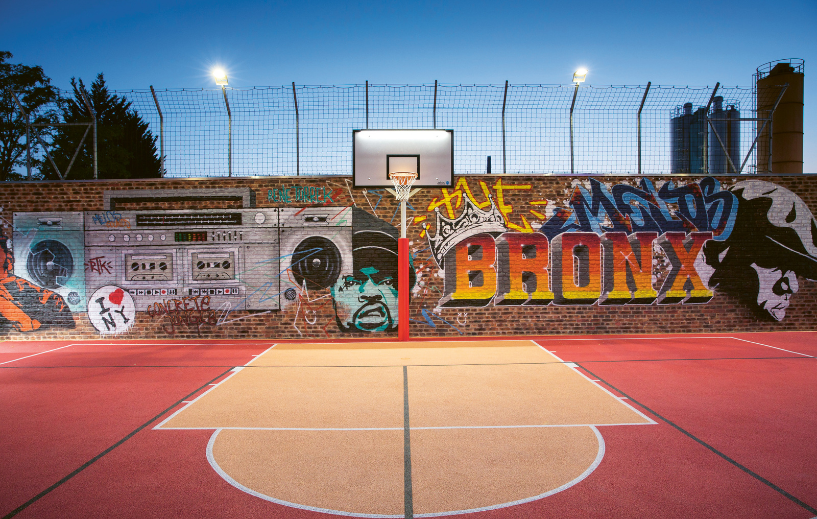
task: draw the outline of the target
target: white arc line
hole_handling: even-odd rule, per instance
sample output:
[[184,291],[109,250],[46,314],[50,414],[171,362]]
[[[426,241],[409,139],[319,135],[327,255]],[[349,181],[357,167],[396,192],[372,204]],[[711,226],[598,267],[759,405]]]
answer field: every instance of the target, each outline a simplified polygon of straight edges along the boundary
[[[233,478],[219,466],[213,453],[213,448],[217,437],[223,429],[216,429],[211,436],[206,449],[206,457],[213,470],[228,483],[236,488],[261,499],[294,508],[325,513],[334,515],[373,518],[403,518],[405,514],[393,515],[357,513],[322,508],[299,504],[278,499],[261,493],[245,486]],[[539,500],[567,489],[577,484],[589,476],[600,464],[605,454],[606,449],[604,439],[596,427],[590,426],[598,443],[597,455],[591,465],[579,476],[559,487],[538,495],[513,501],[483,507],[461,510],[433,513],[414,514],[414,517],[439,517],[499,509]]]

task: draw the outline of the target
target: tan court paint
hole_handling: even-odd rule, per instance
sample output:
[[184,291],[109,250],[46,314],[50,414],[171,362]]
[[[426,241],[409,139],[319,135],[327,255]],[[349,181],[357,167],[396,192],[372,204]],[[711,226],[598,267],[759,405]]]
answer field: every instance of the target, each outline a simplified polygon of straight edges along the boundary
[[372,348],[371,345],[379,343],[317,344],[293,344],[277,346],[269,352],[274,354],[261,356],[253,365],[308,365],[331,366],[376,365],[458,364],[499,364],[533,362],[562,362],[529,341],[491,341],[481,342],[475,341],[445,342],[435,341],[431,342],[412,343],[411,347],[406,347],[406,343],[385,343],[385,348]]
[[601,390],[564,364],[546,364],[542,365],[479,366],[425,366],[408,368],[410,422],[412,427],[466,426],[482,425],[555,425],[649,423],[642,417],[637,415],[611,395]]
[[301,427],[312,428],[403,428],[403,380],[402,367],[338,368],[306,367],[262,367],[253,365],[242,370],[168,422],[164,427],[197,428],[247,427],[282,428]]
[[283,501],[320,508],[372,514],[403,514],[403,431],[264,431],[226,430],[220,432],[213,447],[213,452],[221,468],[237,481],[256,491]]
[[414,511],[418,514],[472,509],[520,500],[548,492],[576,478],[594,462],[599,446],[595,434],[590,427],[562,427],[558,428],[420,430],[411,431],[412,457],[412,480],[414,492]]
[[[281,345],[269,351],[163,424],[161,428],[394,428],[388,431],[313,431],[221,430],[213,444],[213,455],[220,468],[241,485],[270,498],[309,507],[355,513],[403,514],[403,365],[407,365],[414,507],[415,514],[463,510],[498,505],[547,493],[574,480],[592,465],[600,449],[594,430],[581,424],[642,424],[648,420],[529,340],[480,342],[424,342],[407,348],[405,343],[350,343]],[[547,427],[462,429],[466,427],[530,426]],[[417,429],[423,427],[457,427],[453,429]]]

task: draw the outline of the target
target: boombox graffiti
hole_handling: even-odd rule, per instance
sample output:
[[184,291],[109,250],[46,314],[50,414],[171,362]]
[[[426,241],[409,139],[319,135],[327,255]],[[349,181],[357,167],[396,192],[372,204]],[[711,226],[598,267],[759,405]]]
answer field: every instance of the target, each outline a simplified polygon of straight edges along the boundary
[[[467,195],[462,213],[454,220],[441,215],[437,208],[437,234],[428,236],[431,253],[442,271],[445,286],[439,307],[466,307],[494,305],[550,305],[702,304],[711,300],[716,289],[737,296],[761,318],[781,321],[798,286],[797,275],[817,281],[817,223],[805,203],[791,191],[768,182],[753,180],[739,182],[724,192],[717,180],[708,178],[679,187],[668,181],[657,192],[648,180],[641,180],[641,190],[621,183],[610,188],[591,178],[589,190],[577,185],[569,201],[570,209],[556,208],[537,232],[508,232],[505,217],[490,199],[490,208],[483,210]],[[654,268],[661,258],[666,265],[663,269]]]

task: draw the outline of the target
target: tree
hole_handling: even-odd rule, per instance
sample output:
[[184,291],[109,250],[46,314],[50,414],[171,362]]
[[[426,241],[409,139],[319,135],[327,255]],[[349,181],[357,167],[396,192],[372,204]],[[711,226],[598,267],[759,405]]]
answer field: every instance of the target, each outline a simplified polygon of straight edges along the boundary
[[[161,162],[156,145],[156,138],[149,129],[148,123],[143,121],[136,110],[131,108],[131,103],[124,97],[111,93],[107,87],[102,72],[92,84],[89,93],[81,79],[72,78],[73,98],[61,100],[61,111],[65,123],[89,122],[93,120],[80,92],[85,92],[96,115],[97,123],[97,145],[98,179],[151,178],[161,177]],[[52,156],[59,167],[67,168],[86,130],[84,126],[61,126],[56,130],[53,141]],[[93,179],[93,137],[91,129],[68,175],[68,179]],[[56,178],[56,173],[44,168],[50,178]]]
[[[56,123],[57,113],[53,108],[49,109],[48,105],[58,99],[58,90],[50,84],[50,80],[44,73],[41,67],[7,63],[14,56],[9,52],[0,50],[0,181],[17,180],[25,178],[19,171],[26,166],[26,122],[15,103],[12,92],[16,93],[32,124]],[[41,147],[32,133],[31,137],[32,149],[32,168],[37,169],[41,166],[40,153]],[[49,133],[49,129],[31,128],[47,140]]]

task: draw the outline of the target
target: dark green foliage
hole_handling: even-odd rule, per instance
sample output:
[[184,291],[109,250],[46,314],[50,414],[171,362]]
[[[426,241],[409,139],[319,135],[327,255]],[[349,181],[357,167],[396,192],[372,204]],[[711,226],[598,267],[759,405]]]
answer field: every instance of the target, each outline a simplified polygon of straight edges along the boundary
[[[80,92],[85,92],[97,117],[97,139],[98,179],[155,178],[161,177],[161,162],[156,145],[156,138],[127,99],[109,92],[101,72],[92,84],[89,93],[82,80],[71,79],[74,97],[61,100],[61,110],[65,122],[90,122],[92,118]],[[66,126],[58,128],[54,136],[52,156],[64,174],[86,130],[85,126]],[[90,130],[67,177],[67,179],[93,179],[93,129]],[[50,178],[55,178],[57,174],[46,168],[43,172]]]
[[[31,124],[40,124],[57,122],[57,114],[53,108],[49,110],[48,103],[53,103],[58,97],[58,90],[50,85],[50,79],[46,77],[41,67],[32,67],[20,64],[6,63],[14,56],[9,52],[0,50],[0,181],[24,179],[26,174],[26,122],[17,107],[11,92],[16,92],[22,105],[29,115]],[[32,133],[32,159],[31,163],[33,176],[42,166],[41,148]],[[50,133],[49,129],[37,128],[39,135],[47,142]]]

